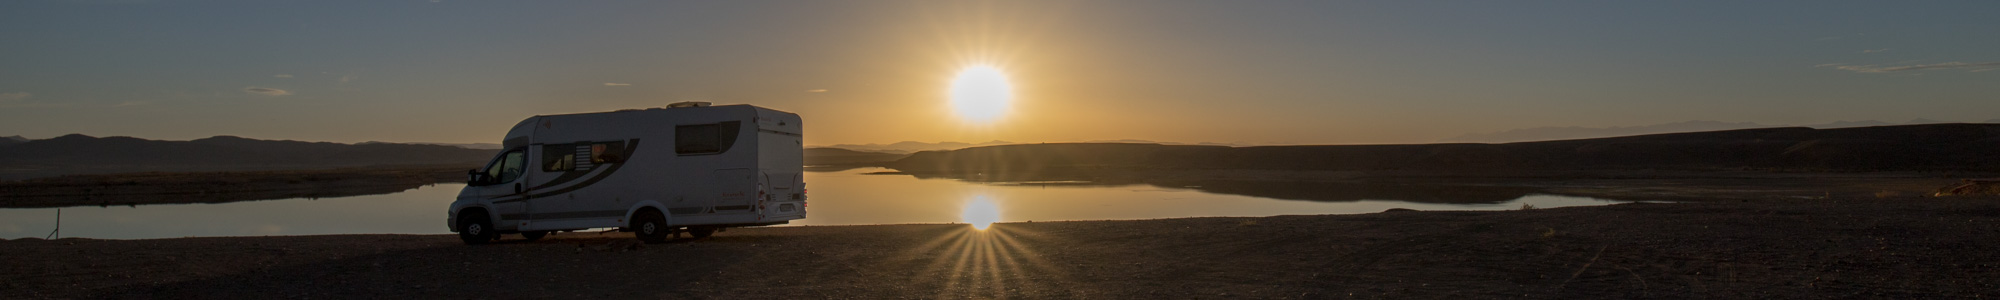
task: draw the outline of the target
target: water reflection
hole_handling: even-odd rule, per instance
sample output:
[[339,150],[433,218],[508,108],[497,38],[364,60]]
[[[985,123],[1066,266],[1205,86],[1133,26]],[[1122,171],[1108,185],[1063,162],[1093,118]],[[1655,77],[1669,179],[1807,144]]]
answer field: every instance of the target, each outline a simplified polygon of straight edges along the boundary
[[1422,203],[1463,204],[1483,204],[1504,203],[1532,195],[1537,189],[1527,187],[1450,185],[1385,182],[1372,183],[1243,181],[1175,181],[1150,183],[1155,186],[1189,188],[1205,192],[1242,195],[1275,199],[1332,202],[1353,202],[1369,200],[1389,200]]
[[[1021,222],[1035,220],[1089,220],[1144,219],[1218,216],[1253,216],[1374,213],[1397,207],[1420,210],[1495,210],[1518,209],[1524,204],[1545,208],[1620,203],[1590,198],[1533,194],[1530,189],[1507,187],[1445,187],[1410,184],[1388,185],[1224,181],[1112,184],[1066,181],[994,183],[974,183],[944,178],[923,179],[906,175],[865,175],[890,170],[881,168],[861,168],[836,172],[808,173],[808,181],[814,189],[808,218],[793,224],[820,225],[966,222],[967,199],[986,197],[1000,213],[997,222]],[[1307,201],[1278,201],[1274,199]]]
[[1000,215],[999,208],[986,196],[981,196],[976,196],[966,204],[961,216],[962,220],[971,225],[978,230],[986,230],[991,224],[1000,220]]
[[1210,193],[1231,194],[1273,199],[1333,202],[1351,202],[1367,200],[1388,200],[1423,203],[1462,204],[1500,203],[1512,201],[1535,194],[1539,190],[1531,187],[1450,184],[1434,182],[1417,182],[1402,180],[1334,182],[1322,181],[1191,180],[1187,179],[1133,181],[1091,181],[1074,174],[997,175],[981,174],[943,174],[888,172],[870,172],[868,173],[908,175],[921,179],[955,180],[975,182],[990,186],[1081,187],[1122,187],[1138,185],[1169,189],[1189,189]]
[[[830,172],[807,172],[806,179],[813,189],[808,217],[792,225],[840,225],[922,223],[970,223],[979,228],[1005,228],[994,223],[1036,221],[1142,219],[1197,217],[1375,213],[1392,208],[1424,210],[1505,210],[1530,205],[1543,208],[1616,203],[1597,199],[1532,194],[1532,190],[1504,187],[1443,187],[1420,185],[1368,185],[1268,182],[1164,182],[1148,184],[1111,184],[1069,181],[994,183],[973,183],[950,179],[922,179],[906,175],[866,175],[891,170],[880,168],[861,168]],[[463,184],[442,184],[394,194],[331,198],[252,201],[217,204],[154,205],[62,208],[62,236],[117,239],[213,236],[344,234],[447,234],[444,210]],[[42,237],[55,228],[55,209],[0,209],[0,238]],[[971,246],[984,247],[976,241],[959,241]],[[973,233],[990,233],[994,230],[969,230]]]
[[[61,236],[118,239],[163,238],[198,236],[235,236],[345,234],[371,233],[378,234],[447,234],[445,210],[464,184],[439,184],[398,193],[348,197],[233,202],[217,204],[178,204],[61,208]],[[55,228],[55,208],[0,209],[0,238],[44,237]]]

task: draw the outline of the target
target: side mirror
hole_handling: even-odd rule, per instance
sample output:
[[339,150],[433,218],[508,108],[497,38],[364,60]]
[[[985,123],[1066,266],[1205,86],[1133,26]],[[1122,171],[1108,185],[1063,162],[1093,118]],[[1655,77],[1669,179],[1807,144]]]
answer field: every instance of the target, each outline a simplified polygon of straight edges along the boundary
[[470,185],[480,185],[487,181],[485,174],[481,172],[477,169],[472,169],[467,172],[467,183]]

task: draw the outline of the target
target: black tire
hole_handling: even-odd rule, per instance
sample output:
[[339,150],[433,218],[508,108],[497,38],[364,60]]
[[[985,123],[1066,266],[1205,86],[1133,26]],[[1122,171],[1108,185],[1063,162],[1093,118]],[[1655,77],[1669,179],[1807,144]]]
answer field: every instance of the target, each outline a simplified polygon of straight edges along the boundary
[[637,238],[647,243],[661,243],[667,241],[673,234],[673,229],[669,227],[663,215],[656,210],[648,210],[638,212],[631,223],[631,230]]
[[716,228],[712,227],[689,227],[689,233],[695,238],[705,238],[713,235],[717,230]]
[[471,212],[463,213],[459,216],[459,236],[463,242],[469,245],[476,245],[485,244],[497,238],[498,235],[485,212],[475,211]]
[[549,231],[526,231],[521,233],[522,237],[529,241],[535,241],[540,239],[548,235]]

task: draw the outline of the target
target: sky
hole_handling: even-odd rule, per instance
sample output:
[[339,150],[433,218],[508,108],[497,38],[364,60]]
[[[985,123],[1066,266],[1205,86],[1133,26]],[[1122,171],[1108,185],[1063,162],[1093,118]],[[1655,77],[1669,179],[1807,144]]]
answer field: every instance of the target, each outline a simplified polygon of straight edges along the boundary
[[[496,143],[509,126],[529,116],[652,107],[683,101],[755,105],[801,114],[809,145],[940,141],[1062,142],[1128,139],[1194,143],[1315,144],[1427,143],[1468,133],[1550,126],[1635,126],[1696,120],[1793,124],[1921,118],[1973,122],[2000,118],[2000,36],[2000,1],[1967,1],[876,1],[0,1],[0,136],[52,137],[70,133],[180,140],[222,135],[306,141]],[[997,118],[966,118],[948,103],[956,73],[982,64],[1001,71],[1011,88],[1011,101]]]

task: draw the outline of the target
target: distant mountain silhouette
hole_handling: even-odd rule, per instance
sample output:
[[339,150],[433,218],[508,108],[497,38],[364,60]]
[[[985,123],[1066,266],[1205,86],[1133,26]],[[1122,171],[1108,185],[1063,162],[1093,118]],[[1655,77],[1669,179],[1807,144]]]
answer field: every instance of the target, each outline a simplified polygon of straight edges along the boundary
[[370,141],[368,142],[357,143],[357,145],[374,144],[398,144],[421,145],[430,145],[451,146],[469,149],[490,150],[502,150],[502,144],[492,143],[398,143],[390,142]]
[[1172,142],[1162,142],[1146,140],[1130,139],[1121,139],[1117,140],[1096,140],[1081,142],[1082,143],[1126,143],[1149,144],[1176,145],[1200,145],[1223,146],[1255,146],[1258,144],[1232,143],[1206,142],[1194,143]]
[[815,146],[819,148],[836,148],[861,151],[905,154],[913,152],[939,150],[953,150],[971,147],[1012,144],[1012,142],[995,140],[987,142],[974,144],[957,142],[947,142],[929,143],[910,141],[906,141],[889,144],[840,144],[828,146]]
[[[836,148],[860,151],[901,154],[906,154],[923,151],[952,150],[975,147],[1016,144],[1011,142],[996,140],[977,144],[953,142],[925,143],[921,142],[907,141],[890,144],[840,144],[829,146],[814,146],[818,148]],[[1198,143],[1164,142],[1134,139],[1119,139],[1115,140],[1097,140],[1085,141],[1079,143],[1113,143],[1136,144],[1187,145],[1238,146],[1252,146],[1256,144],[1204,142]]]
[[1638,169],[1706,170],[1881,171],[1930,171],[1953,170],[2000,171],[2000,124],[1930,124],[1831,129],[1789,127],[1645,135],[1623,137],[1498,144],[1462,144],[1353,145],[1232,147],[1135,144],[1032,144],[979,147],[950,151],[924,151],[890,164],[891,168],[914,173],[1003,174],[1091,168],[1224,169],[1380,171],[1617,170]]
[[[1466,134],[1441,140],[1443,142],[1496,143],[1577,139],[1683,132],[1711,131],[1758,128],[1787,127],[1782,125],[1772,125],[1747,122],[1692,121],[1641,126],[1619,127],[1545,127],[1518,129],[1495,132]],[[1822,124],[1802,125],[1798,126],[1823,129],[1900,125],[1934,124],[1950,122],[1919,118],[1901,123],[1892,123],[1873,120],[1853,121],[1839,121]]]
[[188,141],[165,141],[123,137],[96,138],[78,133],[49,139],[27,141],[0,148],[0,178],[11,179],[69,174],[172,171],[280,170],[399,165],[464,165],[470,168],[490,158],[495,151],[470,149],[450,146],[377,143],[373,144],[353,144],[249,139],[231,136],[219,136]]
[[1836,128],[1868,127],[1873,126],[1906,125],[1935,124],[1948,123],[1952,122],[1920,118],[1900,123],[1883,122],[1874,120],[1854,121],[1838,121],[1824,124],[1804,125],[1802,127],[1808,127],[1825,129]]
[[1620,127],[1546,127],[1519,129],[1488,133],[1468,134],[1446,139],[1445,142],[1459,142],[1492,143],[1606,137],[1681,132],[1711,131],[1766,127],[1772,127],[1750,122],[1687,121],[1682,122],[1642,126]]
[[0,137],[0,147],[22,143],[24,143],[31,140],[17,135],[16,136]]
[[891,162],[909,156],[906,154],[858,151],[836,148],[806,148],[804,152],[804,160],[806,165],[843,165],[866,164],[879,164]]

